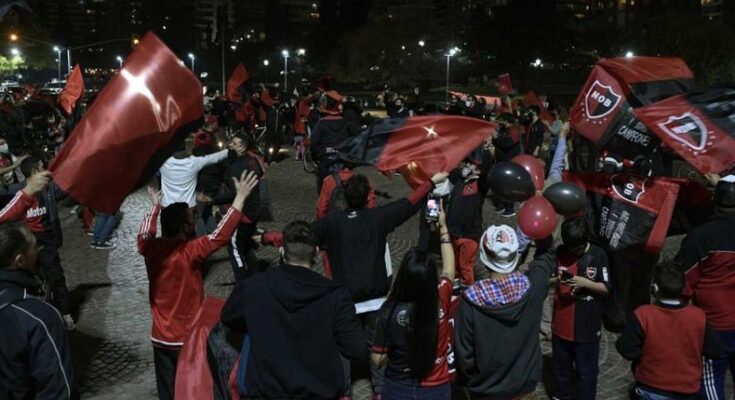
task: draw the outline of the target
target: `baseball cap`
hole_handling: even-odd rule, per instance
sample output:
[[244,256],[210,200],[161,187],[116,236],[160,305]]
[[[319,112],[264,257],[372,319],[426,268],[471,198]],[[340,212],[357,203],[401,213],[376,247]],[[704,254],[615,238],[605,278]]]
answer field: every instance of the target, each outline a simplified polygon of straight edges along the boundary
[[487,268],[496,272],[503,273],[509,273],[513,271],[517,265],[518,261],[518,243],[517,236],[514,229],[507,225],[501,225],[497,226],[493,225],[488,228],[482,235],[480,243],[480,259]]

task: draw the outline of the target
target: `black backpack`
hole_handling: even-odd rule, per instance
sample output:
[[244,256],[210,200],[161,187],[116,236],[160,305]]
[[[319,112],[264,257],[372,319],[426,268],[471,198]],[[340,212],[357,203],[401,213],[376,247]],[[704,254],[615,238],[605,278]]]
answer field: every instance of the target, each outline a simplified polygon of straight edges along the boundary
[[331,175],[335,181],[336,185],[330,196],[328,208],[328,214],[345,211],[349,208],[346,201],[344,189],[341,178],[338,172],[331,173]]

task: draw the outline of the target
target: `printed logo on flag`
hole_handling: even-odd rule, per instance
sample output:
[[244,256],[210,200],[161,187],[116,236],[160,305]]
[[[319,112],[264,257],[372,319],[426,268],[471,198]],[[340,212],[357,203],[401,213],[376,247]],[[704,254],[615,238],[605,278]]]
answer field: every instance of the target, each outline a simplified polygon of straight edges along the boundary
[[670,116],[665,122],[657,123],[657,126],[663,130],[668,135],[674,139],[682,143],[694,151],[702,151],[708,143],[708,136],[706,127],[700,118],[690,112],[685,112],[684,114],[676,116]]
[[592,280],[593,279],[595,278],[597,273],[597,269],[596,267],[588,266],[585,270],[585,274],[587,278]]
[[589,89],[585,97],[585,104],[584,102],[586,116],[590,119],[597,119],[605,117],[613,111],[619,104],[622,98],[622,96],[614,92],[611,86],[602,84],[600,81],[596,80]]
[[634,175],[626,175],[618,174],[611,177],[611,188],[618,197],[633,203],[637,204],[641,195],[645,194],[645,186],[647,182],[647,179],[643,177]]

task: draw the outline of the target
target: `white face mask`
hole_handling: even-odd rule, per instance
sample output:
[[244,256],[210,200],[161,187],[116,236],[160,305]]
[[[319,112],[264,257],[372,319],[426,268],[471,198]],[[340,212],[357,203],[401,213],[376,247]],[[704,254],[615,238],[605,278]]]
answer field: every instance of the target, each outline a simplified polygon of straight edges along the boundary
[[468,100],[469,101],[465,101],[466,106],[470,107],[472,106],[472,102]]
[[438,195],[441,196],[445,196],[449,194],[452,190],[453,186],[449,180],[447,179],[437,184],[433,191],[433,193]]
[[0,153],[5,154],[9,153],[9,147],[7,143],[6,144],[0,145]]

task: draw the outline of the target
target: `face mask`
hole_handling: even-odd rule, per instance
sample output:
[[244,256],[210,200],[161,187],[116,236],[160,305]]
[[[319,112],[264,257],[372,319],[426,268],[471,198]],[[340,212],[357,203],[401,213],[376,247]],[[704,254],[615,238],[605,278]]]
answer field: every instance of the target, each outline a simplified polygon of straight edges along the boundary
[[465,101],[466,106],[471,107],[472,103],[471,101]]
[[0,153],[5,154],[9,153],[9,147],[7,143],[6,144],[0,145]]
[[433,193],[438,195],[440,196],[444,196],[448,195],[451,191],[453,187],[453,186],[448,179],[447,179],[436,185],[435,190],[434,188]]
[[463,167],[461,170],[461,175],[464,179],[465,178],[470,175],[471,171],[471,168],[469,167]]

